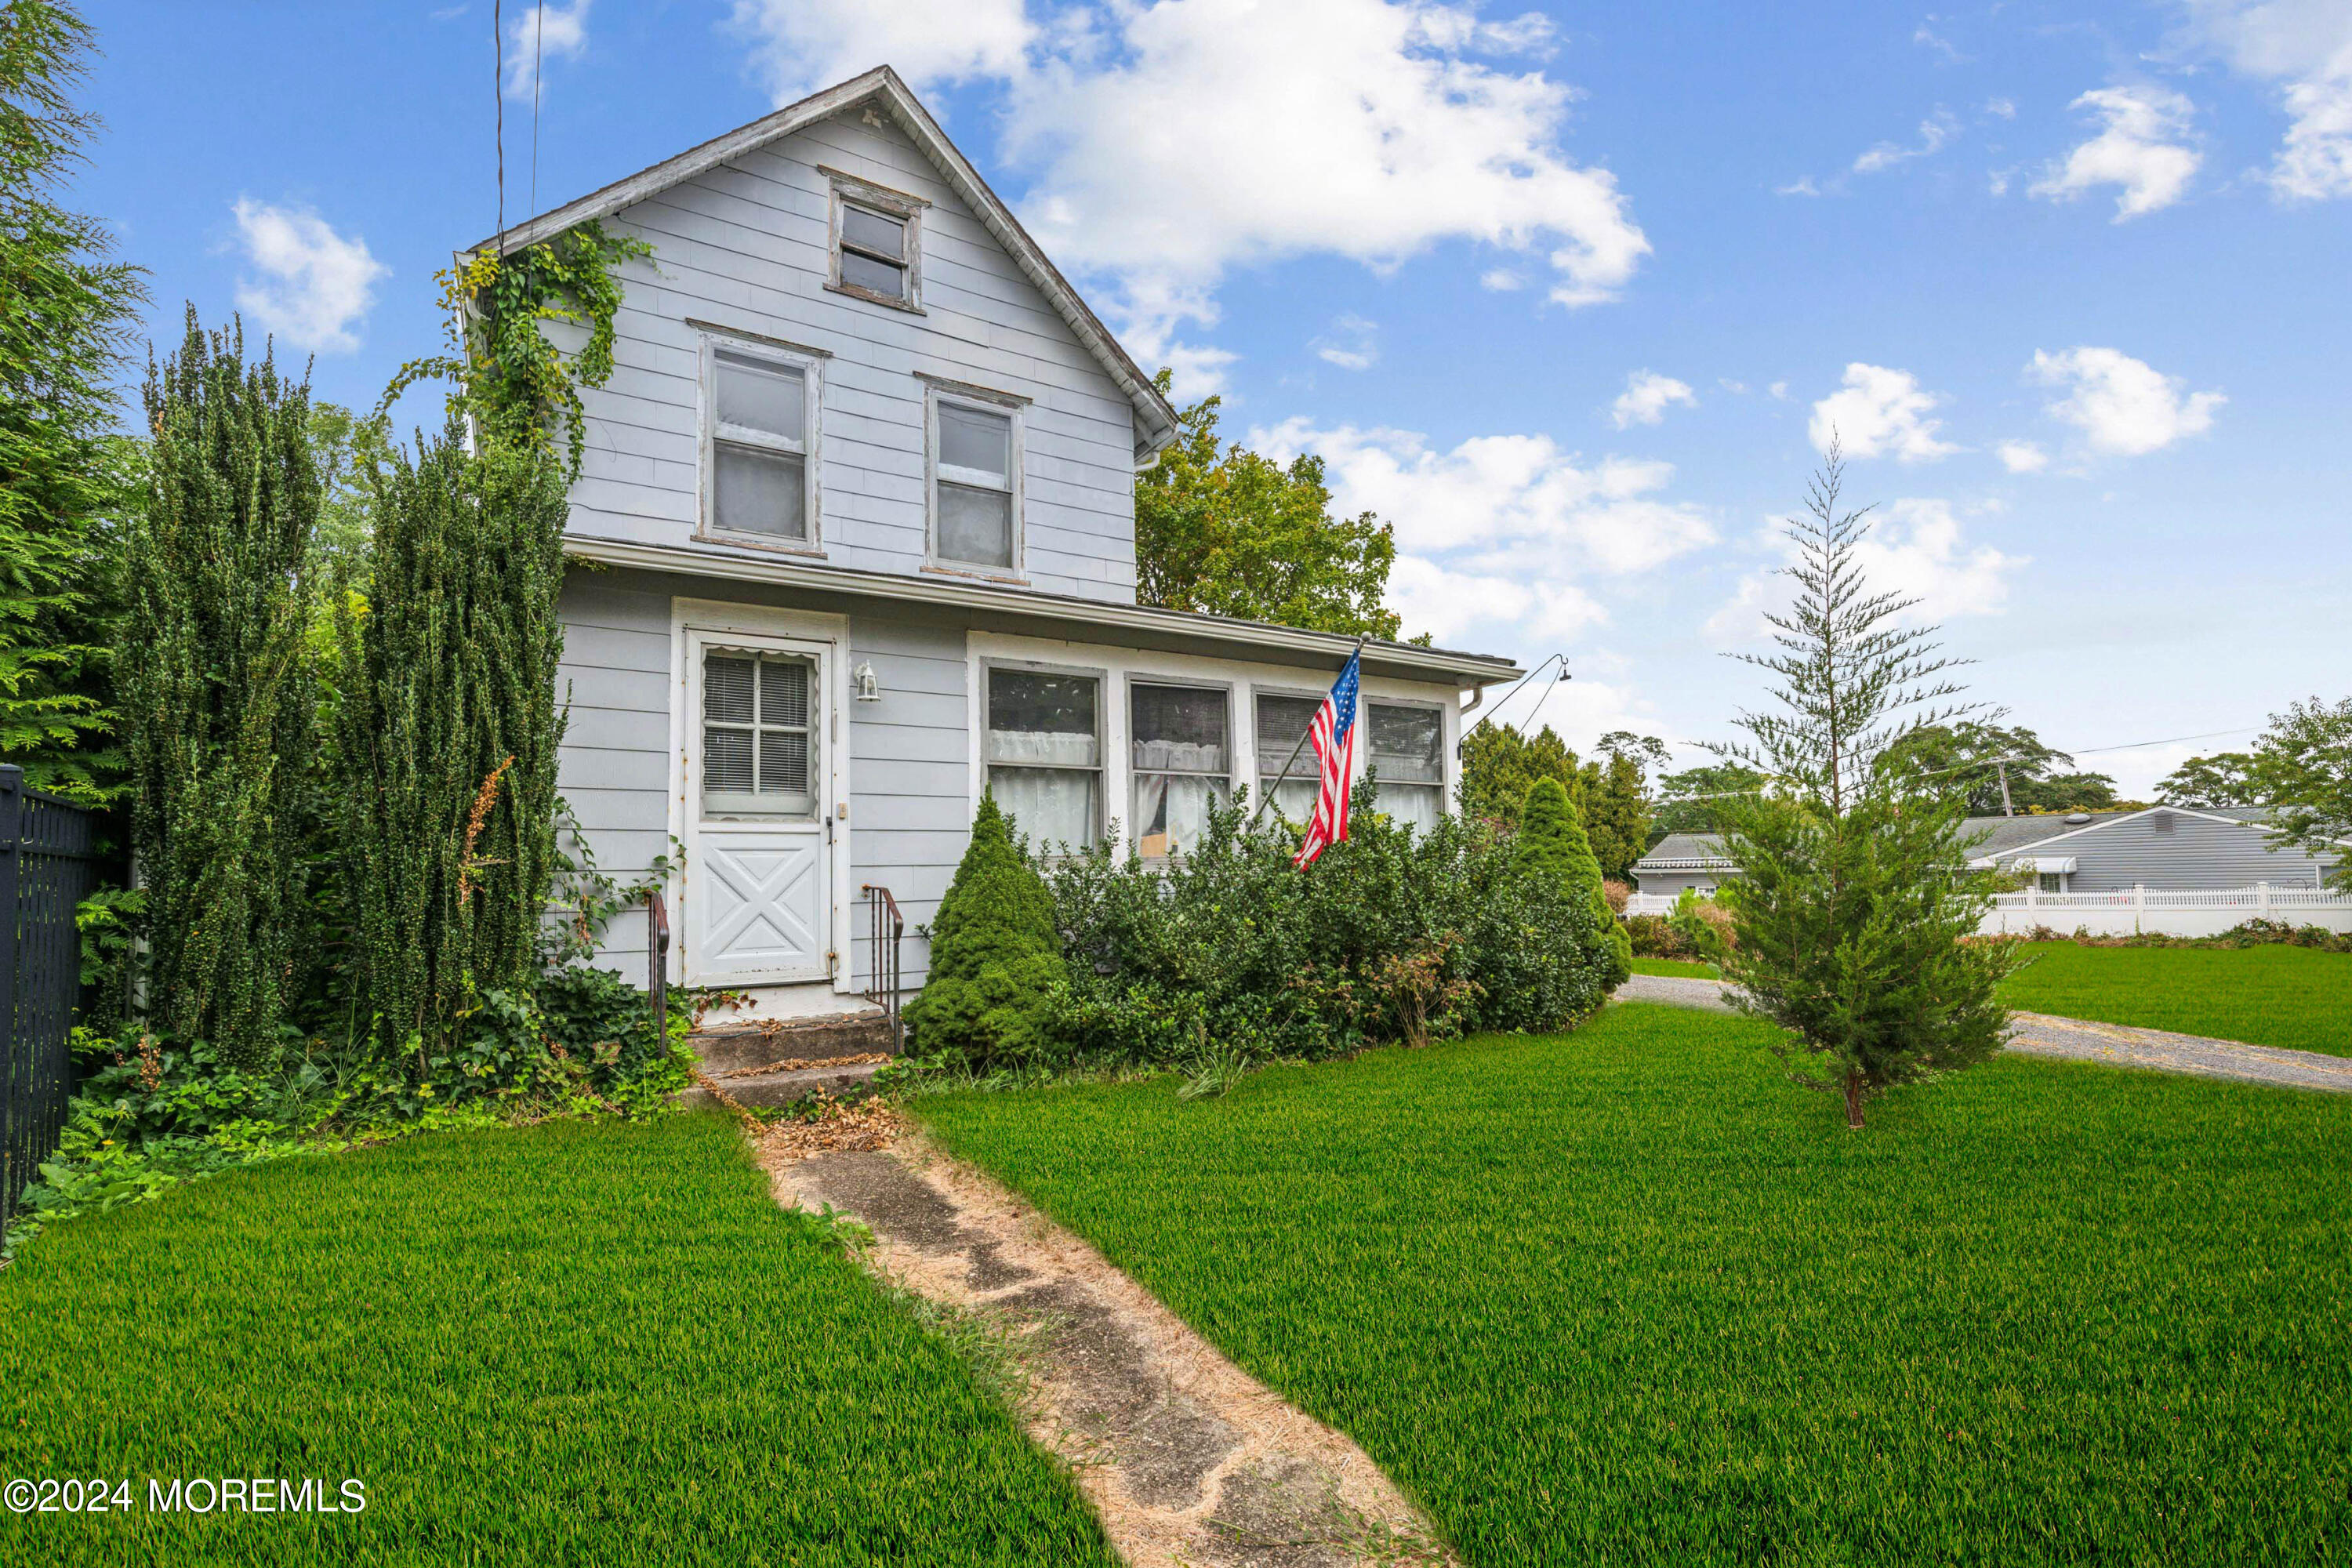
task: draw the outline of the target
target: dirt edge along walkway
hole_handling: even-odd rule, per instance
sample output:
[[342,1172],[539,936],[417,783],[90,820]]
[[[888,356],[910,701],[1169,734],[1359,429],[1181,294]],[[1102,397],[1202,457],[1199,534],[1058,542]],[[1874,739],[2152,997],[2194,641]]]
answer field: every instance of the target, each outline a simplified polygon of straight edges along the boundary
[[1234,1364],[1092,1248],[992,1179],[908,1132],[887,1147],[800,1153],[781,1141],[761,1142],[780,1204],[845,1213],[874,1232],[864,1259],[887,1281],[1003,1331],[1023,1386],[1022,1414],[1034,1438],[1066,1461],[1124,1561],[1134,1565],[1329,1568],[1365,1563],[1453,1564],[1433,1525],[1348,1437],[1300,1413]]

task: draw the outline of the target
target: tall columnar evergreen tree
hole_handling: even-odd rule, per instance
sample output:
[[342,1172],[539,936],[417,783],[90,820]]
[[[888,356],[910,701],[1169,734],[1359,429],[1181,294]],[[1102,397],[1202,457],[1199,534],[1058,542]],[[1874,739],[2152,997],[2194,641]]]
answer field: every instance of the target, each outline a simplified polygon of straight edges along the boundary
[[354,896],[360,1017],[372,1020],[377,1048],[428,1069],[478,991],[520,989],[533,977],[541,924],[555,868],[555,766],[566,717],[556,699],[562,635],[556,614],[566,500],[561,460],[542,447],[491,439],[474,454],[455,413],[440,437],[391,455],[373,474],[373,580],[367,597],[339,593],[337,766],[343,780],[345,879]]
[[1593,910],[1598,933],[1608,942],[1608,989],[1613,989],[1630,976],[1632,953],[1630,936],[1607,902],[1601,867],[1592,851],[1571,796],[1557,778],[1540,778],[1528,793],[1520,820],[1516,854],[1523,873],[1546,879]]
[[104,623],[113,613],[110,519],[131,500],[130,443],[112,434],[120,408],[113,380],[125,361],[143,291],[139,269],[110,259],[113,237],[100,220],[65,209],[56,196],[99,124],[71,100],[90,46],[89,28],[68,5],[11,0],[0,6],[0,755],[25,766],[32,783],[95,801],[110,797],[120,780],[121,755],[106,746]]
[[270,357],[247,366],[240,328],[206,337],[191,307],[182,349],[149,376],[144,396],[152,446],[148,495],[128,527],[124,553],[128,602],[118,662],[118,701],[128,755],[136,868],[147,893],[145,994],[152,1021],[178,1037],[206,1037],[240,1066],[266,1065],[278,1041],[299,922],[300,856],[293,824],[303,762],[312,743],[312,680],[303,645],[310,597],[308,567],[320,487],[307,437],[308,388],[283,378]]
[[1727,854],[1741,869],[1717,895],[1733,916],[1737,944],[1723,964],[1739,1005],[1785,1029],[1775,1047],[1794,1065],[1796,1082],[1843,1095],[1850,1127],[1863,1126],[1864,1102],[1887,1089],[1983,1060],[2001,1047],[2009,1020],[1995,988],[2016,960],[2011,943],[1970,942],[1990,902],[1979,879],[1966,872],[1965,794],[1888,755],[1918,728],[1968,716],[1928,627],[1902,627],[1899,618],[1915,602],[1871,590],[1856,553],[1868,531],[1867,511],[1841,510],[1842,462],[1835,445],[1809,491],[1807,517],[1787,525],[1796,552],[1793,606],[1772,617],[1779,654],[1740,657],[1773,676],[1780,711],[1740,716],[1750,741],[1723,751],[1773,780],[1769,793],[1717,803]]
[[928,982],[906,1015],[915,1049],[926,1057],[945,1057],[977,1067],[1013,1065],[1042,1059],[1051,1040],[1050,986],[1065,973],[1051,895],[1039,875],[1024,859],[992,796],[983,795],[967,848],[931,927]]

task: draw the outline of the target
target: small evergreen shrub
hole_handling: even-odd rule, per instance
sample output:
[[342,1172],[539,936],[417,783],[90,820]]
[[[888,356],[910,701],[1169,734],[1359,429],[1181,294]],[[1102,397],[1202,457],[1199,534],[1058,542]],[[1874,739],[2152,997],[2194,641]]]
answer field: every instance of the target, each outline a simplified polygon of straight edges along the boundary
[[1723,962],[1736,944],[1734,922],[1728,911],[1713,900],[1701,899],[1695,889],[1684,889],[1665,921],[1682,945],[1693,958],[1712,962]]
[[1352,812],[1351,835],[1303,872],[1290,866],[1296,834],[1264,820],[1249,823],[1245,800],[1214,809],[1199,846],[1155,866],[1100,847],[1056,866],[1050,881],[1068,964],[1055,1019],[1057,1061],[1078,1067],[1174,1066],[1326,1058],[1374,1045],[1444,1038],[1483,1030],[1558,1030],[1573,1026],[1603,1002],[1612,965],[1604,918],[1554,878],[1530,876],[1492,826],[1451,815],[1423,834],[1381,815],[1365,784]]
[[1607,984],[1612,990],[1630,976],[1631,944],[1608,900],[1602,874],[1572,799],[1557,778],[1545,777],[1531,786],[1523,806],[1514,853],[1526,876],[1556,881],[1569,899],[1589,904],[1605,937],[1612,964]]
[[932,1064],[982,1070],[1045,1065],[1054,1055],[1055,1001],[1065,975],[1052,897],[1013,841],[992,795],[983,795],[969,845],[931,926],[929,977],[925,988],[905,1012],[910,1051]]

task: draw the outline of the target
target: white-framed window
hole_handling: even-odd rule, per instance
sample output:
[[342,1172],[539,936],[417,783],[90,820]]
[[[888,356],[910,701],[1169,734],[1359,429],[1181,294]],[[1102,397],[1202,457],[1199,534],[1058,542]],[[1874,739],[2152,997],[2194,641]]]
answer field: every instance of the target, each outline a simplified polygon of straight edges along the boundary
[[1431,705],[1367,700],[1365,706],[1369,763],[1375,774],[1376,806],[1384,814],[1425,832],[1434,827],[1444,809],[1444,709]]
[[1259,799],[1271,796],[1270,805],[1293,823],[1302,825],[1311,819],[1319,792],[1319,765],[1311,746],[1301,744],[1324,697],[1262,690],[1255,692],[1255,735]]
[[1206,831],[1209,807],[1227,801],[1232,792],[1231,700],[1229,689],[1138,679],[1129,684],[1129,741],[1132,800],[1130,825],[1138,854],[1147,858],[1162,858],[1173,850],[1193,848]]
[[1076,671],[991,663],[985,668],[985,754],[988,788],[1016,828],[1041,849],[1092,847],[1103,831],[1102,676],[1100,671]]
[[927,399],[931,563],[941,566],[1015,576],[1021,571],[1024,410],[1017,399],[993,400],[934,385]]
[[920,227],[924,201],[845,174],[832,174],[830,288],[871,302],[912,310],[920,310]]
[[817,662],[809,657],[751,649],[714,647],[705,651],[702,672],[703,759],[701,801],[704,817],[807,818],[817,811],[820,735]]
[[2036,872],[2038,889],[2040,892],[2055,894],[2064,892],[2064,874],[2057,872]]
[[814,550],[818,544],[818,437],[822,365],[819,356],[747,341],[709,335],[703,342],[705,530],[772,545]]

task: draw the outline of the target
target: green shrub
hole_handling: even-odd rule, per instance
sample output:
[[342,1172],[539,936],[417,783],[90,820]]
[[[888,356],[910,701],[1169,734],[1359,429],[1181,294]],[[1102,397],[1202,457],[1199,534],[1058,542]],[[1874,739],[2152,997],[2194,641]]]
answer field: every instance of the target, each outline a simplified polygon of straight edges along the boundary
[[1557,881],[1568,898],[1590,904],[1606,936],[1612,964],[1606,983],[1611,990],[1630,976],[1631,942],[1616,920],[1604,888],[1604,880],[1574,803],[1558,778],[1545,777],[1531,786],[1522,809],[1514,854],[1525,875]]
[[1719,963],[1728,955],[1734,945],[1733,922],[1728,911],[1712,900],[1702,900],[1695,889],[1684,889],[1665,921],[1682,946],[1695,959]]
[[1054,999],[1064,973],[1051,895],[1014,843],[992,795],[983,795],[968,847],[930,929],[929,981],[905,1015],[912,1051],[939,1066],[956,1065],[981,1070],[1042,1064],[1053,1052]]
[[1247,817],[1245,802],[1214,809],[1200,845],[1159,865],[1116,859],[1106,847],[1063,863],[1052,872],[1052,890],[1069,962],[1057,1029],[1061,1060],[1077,1066],[1175,1065],[1327,1057],[1377,1044],[1473,1032],[1569,1028],[1601,1004],[1612,965],[1602,918],[1553,878],[1530,876],[1490,826],[1452,815],[1423,835],[1378,813],[1368,784],[1360,787],[1349,837],[1302,872],[1292,868],[1293,832]]

